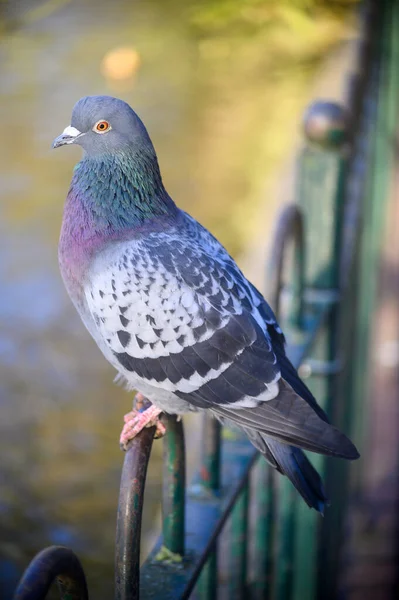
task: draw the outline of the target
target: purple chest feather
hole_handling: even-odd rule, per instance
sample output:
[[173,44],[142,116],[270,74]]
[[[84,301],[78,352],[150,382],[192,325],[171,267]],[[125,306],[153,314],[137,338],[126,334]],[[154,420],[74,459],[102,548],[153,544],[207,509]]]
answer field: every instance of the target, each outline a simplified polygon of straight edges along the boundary
[[94,225],[93,218],[86,206],[83,204],[77,194],[71,189],[66,200],[60,237],[58,254],[61,273],[69,292],[72,288],[81,289],[87,269],[92,259],[104,243],[107,238],[106,231],[99,232]]

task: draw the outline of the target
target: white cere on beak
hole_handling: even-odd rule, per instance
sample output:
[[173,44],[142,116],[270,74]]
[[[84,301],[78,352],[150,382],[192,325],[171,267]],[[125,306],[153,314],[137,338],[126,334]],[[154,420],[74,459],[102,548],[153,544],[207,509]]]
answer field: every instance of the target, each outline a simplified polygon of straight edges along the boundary
[[53,141],[52,148],[57,148],[64,145],[73,144],[77,138],[83,135],[79,130],[72,126],[67,126],[64,130],[62,134]]
[[77,129],[74,127],[69,125],[69,126],[66,127],[63,132],[62,135],[70,137],[75,138],[81,134],[81,132]]

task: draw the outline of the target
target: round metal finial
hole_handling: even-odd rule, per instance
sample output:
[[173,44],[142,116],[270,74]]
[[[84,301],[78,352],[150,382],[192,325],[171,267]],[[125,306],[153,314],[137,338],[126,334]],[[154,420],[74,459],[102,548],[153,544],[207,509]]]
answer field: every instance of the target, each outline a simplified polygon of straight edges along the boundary
[[345,108],[335,102],[323,101],[314,101],[305,112],[303,125],[305,134],[308,140],[323,147],[333,149],[338,149],[347,141],[348,133],[348,117]]

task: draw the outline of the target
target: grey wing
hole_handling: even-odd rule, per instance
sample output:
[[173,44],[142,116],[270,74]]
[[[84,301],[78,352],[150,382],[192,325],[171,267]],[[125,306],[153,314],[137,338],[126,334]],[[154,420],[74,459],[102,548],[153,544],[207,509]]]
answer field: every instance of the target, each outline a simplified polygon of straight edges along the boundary
[[345,446],[345,437],[332,427],[302,398],[281,380],[281,372],[268,330],[268,324],[259,309],[261,303],[233,261],[214,253],[211,248],[195,243],[184,237],[156,233],[135,245],[128,244],[116,262],[92,284],[86,296],[95,320],[119,371],[126,376],[133,375],[137,379],[161,390],[165,390],[196,407],[209,409],[216,415],[284,442],[327,454],[348,455],[352,449]]
[[257,290],[255,286],[248,281],[227,252],[214,236],[188,215],[192,234],[204,245],[210,247],[215,254],[224,266],[225,270],[231,274],[240,284],[251,301],[261,320],[267,327],[267,331],[272,343],[272,348],[278,363],[282,379],[287,382],[292,389],[308,403],[322,420],[329,422],[328,417],[319,405],[310,391],[298,375],[297,371],[288,358],[285,349],[285,337],[278,323],[273,311],[261,293]]

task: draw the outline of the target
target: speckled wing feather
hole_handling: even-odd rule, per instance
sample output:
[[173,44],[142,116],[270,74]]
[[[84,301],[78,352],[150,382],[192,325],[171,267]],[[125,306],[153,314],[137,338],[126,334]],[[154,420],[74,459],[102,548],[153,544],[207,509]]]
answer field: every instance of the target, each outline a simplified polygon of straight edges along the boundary
[[257,311],[251,294],[234,270],[229,271],[218,257],[212,256],[212,247],[205,248],[187,237],[162,233],[154,233],[141,240],[118,246],[107,270],[101,267],[101,254],[92,270],[91,282],[86,291],[86,298],[100,335],[117,362],[118,369],[128,380],[132,377],[158,388],[169,391],[198,407],[207,408],[210,403],[255,406],[260,402],[274,397],[278,392],[277,382],[280,374],[265,323]]

